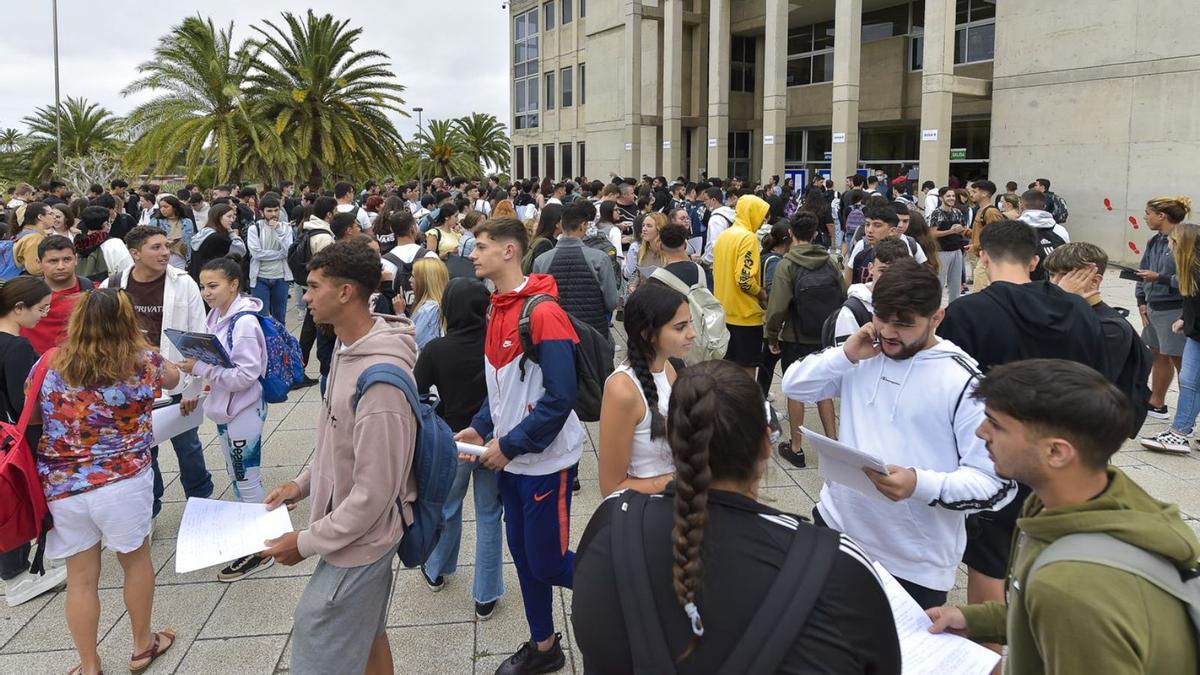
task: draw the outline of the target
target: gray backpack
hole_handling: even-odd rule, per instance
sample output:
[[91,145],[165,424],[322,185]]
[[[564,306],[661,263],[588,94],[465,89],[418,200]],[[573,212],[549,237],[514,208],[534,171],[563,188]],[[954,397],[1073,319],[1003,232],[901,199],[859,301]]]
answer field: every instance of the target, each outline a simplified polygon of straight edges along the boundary
[[1076,533],[1059,538],[1046,547],[1033,562],[1026,577],[1027,581],[1041,568],[1053,562],[1068,561],[1093,563],[1122,570],[1140,577],[1181,601],[1187,608],[1197,645],[1200,650],[1200,577],[1195,570],[1182,573],[1173,563],[1162,557],[1103,533]]

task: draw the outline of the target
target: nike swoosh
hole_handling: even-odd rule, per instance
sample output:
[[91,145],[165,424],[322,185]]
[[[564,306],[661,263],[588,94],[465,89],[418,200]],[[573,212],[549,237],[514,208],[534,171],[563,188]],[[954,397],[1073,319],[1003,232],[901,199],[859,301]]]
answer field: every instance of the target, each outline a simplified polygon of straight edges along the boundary
[[549,491],[545,493],[540,495],[535,494],[533,499],[537,502],[540,502],[553,493],[553,491]]

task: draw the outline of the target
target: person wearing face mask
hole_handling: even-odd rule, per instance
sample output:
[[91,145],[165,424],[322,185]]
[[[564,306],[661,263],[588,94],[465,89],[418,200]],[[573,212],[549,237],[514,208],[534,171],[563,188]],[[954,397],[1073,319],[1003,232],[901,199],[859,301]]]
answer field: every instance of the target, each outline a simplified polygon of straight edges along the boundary
[[815,521],[852,536],[873,559],[878,560],[923,608],[943,605],[954,580],[966,542],[966,514],[1001,508],[1015,497],[1016,483],[998,478],[983,442],[974,433],[983,420],[983,406],[970,396],[980,377],[974,361],[959,347],[934,335],[945,314],[941,306],[941,285],[934,273],[910,258],[893,262],[873,285],[874,319],[855,332],[842,347],[823,350],[790,367],[784,376],[783,392],[789,399],[810,403],[841,396],[840,442],[879,456],[887,466],[888,474],[863,469],[882,499],[827,480],[813,514]]

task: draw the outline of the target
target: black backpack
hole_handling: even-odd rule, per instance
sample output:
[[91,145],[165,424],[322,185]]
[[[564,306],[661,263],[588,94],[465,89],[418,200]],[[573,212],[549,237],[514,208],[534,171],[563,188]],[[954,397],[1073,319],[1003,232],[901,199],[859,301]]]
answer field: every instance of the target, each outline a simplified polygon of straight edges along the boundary
[[405,262],[397,255],[392,251],[382,257],[395,264],[397,270],[392,285],[392,294],[412,291],[411,278],[414,266],[416,261],[424,257],[428,253],[428,249],[422,245],[416,252],[411,262]]
[[311,230],[302,229],[289,247],[287,257],[287,263],[292,273],[294,282],[302,286],[306,286],[308,273],[307,266],[312,257],[311,244]]
[[1133,405],[1134,419],[1128,438],[1136,438],[1146,419],[1151,392],[1148,383],[1153,363],[1153,355],[1127,320],[1120,316],[1104,316],[1102,313],[1099,317],[1107,342],[1114,336],[1120,336],[1118,340],[1113,340],[1110,358],[1118,359],[1121,364],[1120,370],[1113,384],[1128,396]]
[[[578,391],[574,409],[580,420],[584,422],[594,422],[599,420],[604,384],[613,371],[614,348],[611,342],[589,325],[582,322],[569,313],[564,312],[571,323],[579,339],[574,351],[575,371]],[[526,299],[523,303],[518,325],[518,333],[523,353],[520,360],[521,381],[524,381],[526,359],[538,363],[537,351],[533,343],[531,317],[535,308],[543,302],[558,302],[554,297],[546,294],[537,294]]]
[[825,322],[830,313],[840,308],[845,297],[842,285],[840,273],[833,264],[827,263],[816,269],[809,269],[798,265],[793,285],[791,308],[797,330],[801,335],[814,338],[821,336]]
[[850,295],[845,302],[826,317],[821,330],[821,348],[827,348],[837,346],[836,325],[838,318],[843,307],[850,310],[859,327],[872,320],[872,313],[859,298]]
[[[723,675],[777,672],[804,626],[825,584],[840,546],[840,535],[832,529],[797,527],[780,571],[734,648],[721,664],[711,664],[713,672]],[[644,540],[644,522],[646,507],[650,500],[663,498],[626,490],[619,495],[620,508],[614,508],[610,527],[613,565],[618,580],[617,591],[633,662],[633,673],[661,675],[676,673],[676,667],[661,624],[646,559]],[[672,611],[682,611],[677,605]]]
[[607,256],[614,271],[614,278],[619,285],[622,275],[621,265],[618,259],[618,254],[616,249],[609,238],[601,234],[582,237],[582,243],[586,246],[602,252]]
[[1055,249],[1067,243],[1061,236],[1054,232],[1052,228],[1037,228],[1039,260],[1035,269],[1030,275],[1031,281],[1037,281],[1046,280],[1048,276],[1044,268],[1044,262]]

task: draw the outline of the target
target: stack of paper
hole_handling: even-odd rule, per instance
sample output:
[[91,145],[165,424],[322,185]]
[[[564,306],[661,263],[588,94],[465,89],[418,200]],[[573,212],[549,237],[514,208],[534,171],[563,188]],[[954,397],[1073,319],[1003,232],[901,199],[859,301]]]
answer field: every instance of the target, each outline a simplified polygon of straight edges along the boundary
[[178,534],[176,556],[176,573],[183,573],[230,562],[238,558],[266,550],[266,540],[276,538],[293,530],[287,508],[282,506],[268,512],[265,504],[242,503],[192,497],[187,502]]
[[803,427],[800,428],[804,437],[819,454],[818,474],[826,480],[841,484],[865,495],[889,501],[887,497],[881,494],[870,479],[862,472],[865,467],[883,474],[888,474],[887,465],[881,458],[869,452],[846,445]]

